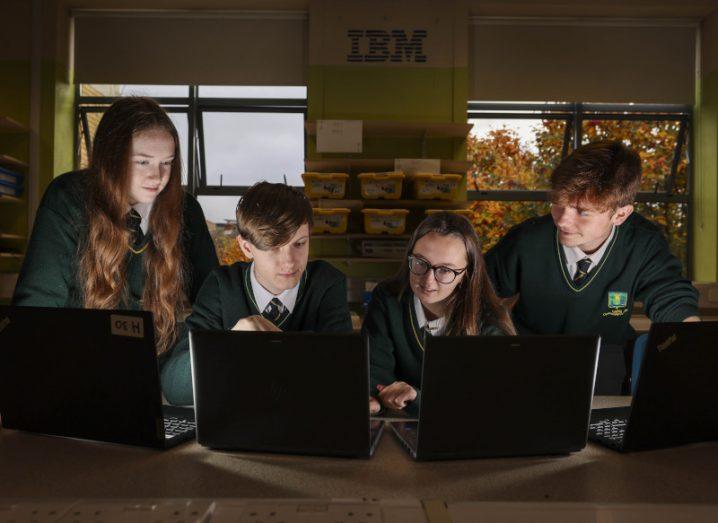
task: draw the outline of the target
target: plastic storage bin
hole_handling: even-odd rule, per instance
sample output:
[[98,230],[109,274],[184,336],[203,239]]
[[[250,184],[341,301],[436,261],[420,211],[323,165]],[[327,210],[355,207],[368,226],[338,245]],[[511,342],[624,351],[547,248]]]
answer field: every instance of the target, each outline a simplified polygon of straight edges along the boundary
[[350,209],[344,208],[313,208],[313,223],[312,233],[320,233],[341,234],[346,232],[348,223],[348,217],[350,213]]
[[346,191],[346,185],[349,175],[345,173],[320,173],[309,172],[301,174],[305,185],[305,194],[310,198],[328,198],[339,199],[344,198]]
[[361,209],[364,216],[364,228],[366,233],[371,234],[378,234],[387,233],[391,235],[399,235],[404,233],[406,226],[406,218],[409,213],[407,209]]
[[401,197],[403,180],[406,176],[401,172],[386,172],[384,173],[362,173],[358,175],[360,181],[362,198],[367,199],[398,199]]
[[457,198],[459,186],[463,175],[455,174],[430,174],[418,173],[413,176],[414,188],[414,196],[418,199],[429,199],[452,200]]

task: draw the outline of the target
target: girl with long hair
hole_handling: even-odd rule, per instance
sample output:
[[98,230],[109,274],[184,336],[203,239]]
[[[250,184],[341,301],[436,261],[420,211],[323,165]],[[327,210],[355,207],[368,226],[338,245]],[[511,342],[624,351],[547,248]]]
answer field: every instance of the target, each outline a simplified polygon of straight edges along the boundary
[[96,131],[89,169],[70,172],[57,177],[47,188],[37,213],[26,256],[13,297],[13,305],[109,309],[125,308],[152,311],[158,355],[164,353],[177,339],[177,328],[207,274],[218,265],[216,254],[202,211],[196,200],[182,190],[179,136],[167,113],[152,98],[128,97],[115,102],[104,114]]
[[361,330],[370,339],[371,393],[377,401],[372,401],[372,410],[378,410],[380,406],[401,410],[414,401],[417,405],[420,399],[421,370],[426,335],[514,335],[515,331],[509,313],[495,293],[487,273],[480,247],[480,241],[469,220],[461,215],[443,212],[431,215],[422,221],[413,234],[408,246],[405,262],[395,277],[379,284],[375,289]]

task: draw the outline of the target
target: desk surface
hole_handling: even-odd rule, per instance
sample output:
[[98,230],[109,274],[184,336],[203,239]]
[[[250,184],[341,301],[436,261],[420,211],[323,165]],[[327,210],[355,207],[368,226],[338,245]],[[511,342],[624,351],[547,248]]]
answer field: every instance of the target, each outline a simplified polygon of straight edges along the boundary
[[[718,442],[630,454],[620,454],[590,443],[584,450],[569,456],[470,460],[416,463],[406,454],[389,431],[385,433],[374,457],[366,460],[210,451],[192,442],[168,451],[162,451],[36,435],[0,429],[0,497],[125,498],[149,497],[168,498],[298,498],[351,498],[362,497],[500,501],[626,502],[635,503],[718,503]],[[596,398],[595,407],[625,405],[625,398]]]

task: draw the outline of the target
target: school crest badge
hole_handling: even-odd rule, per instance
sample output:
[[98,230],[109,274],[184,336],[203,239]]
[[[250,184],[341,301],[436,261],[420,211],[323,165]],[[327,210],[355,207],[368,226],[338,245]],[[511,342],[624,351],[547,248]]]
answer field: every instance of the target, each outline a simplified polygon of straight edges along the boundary
[[614,291],[608,291],[608,305],[609,311],[602,314],[604,317],[611,316],[623,316],[627,311],[628,295],[626,292]]

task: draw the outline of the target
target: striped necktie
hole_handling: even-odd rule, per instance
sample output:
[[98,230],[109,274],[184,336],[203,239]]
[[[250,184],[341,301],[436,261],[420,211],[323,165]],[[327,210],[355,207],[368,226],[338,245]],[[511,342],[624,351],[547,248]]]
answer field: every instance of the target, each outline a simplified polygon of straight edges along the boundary
[[142,217],[133,207],[127,215],[127,227],[131,234],[131,245],[134,249],[138,249],[142,247],[145,239],[144,234],[141,228]]
[[573,282],[575,286],[581,286],[585,281],[588,275],[589,270],[591,263],[591,258],[585,258],[578,261],[576,271],[573,277]]
[[275,297],[269,303],[262,313],[263,316],[277,326],[280,326],[290,314],[289,309],[283,305],[279,299]]

